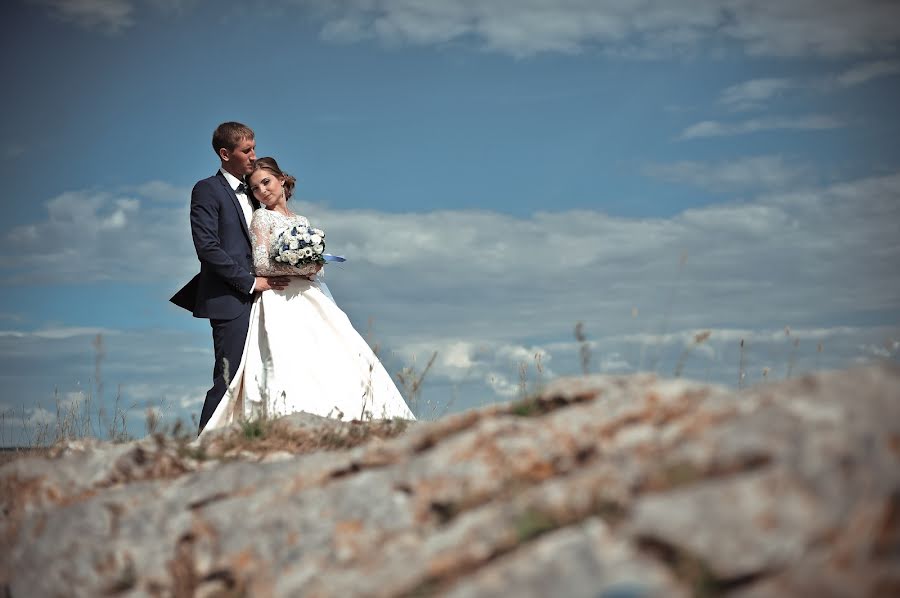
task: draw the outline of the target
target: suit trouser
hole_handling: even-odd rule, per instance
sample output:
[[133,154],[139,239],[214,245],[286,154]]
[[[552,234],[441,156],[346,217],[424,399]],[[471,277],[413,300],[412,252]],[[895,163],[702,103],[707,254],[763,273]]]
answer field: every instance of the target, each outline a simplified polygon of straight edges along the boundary
[[215,360],[213,372],[213,386],[207,392],[200,418],[199,430],[202,431],[223,397],[232,378],[240,363],[249,326],[250,304],[237,318],[230,320],[210,319],[212,331]]

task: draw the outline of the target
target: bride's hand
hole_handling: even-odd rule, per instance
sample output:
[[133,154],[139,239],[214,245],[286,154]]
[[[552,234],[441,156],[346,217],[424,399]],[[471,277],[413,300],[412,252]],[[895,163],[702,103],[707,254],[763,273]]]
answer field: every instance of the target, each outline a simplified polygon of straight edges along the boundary
[[304,276],[304,278],[309,279],[307,280],[313,281],[317,273],[321,270],[322,266],[322,264],[317,264],[314,272]]

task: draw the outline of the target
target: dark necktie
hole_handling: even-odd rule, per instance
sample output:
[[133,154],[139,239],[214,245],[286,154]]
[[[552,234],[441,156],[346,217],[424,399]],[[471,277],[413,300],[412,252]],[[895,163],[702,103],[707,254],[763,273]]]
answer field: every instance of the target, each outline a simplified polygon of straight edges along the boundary
[[246,195],[248,190],[246,184],[242,182],[236,187],[235,192],[236,194],[240,194],[242,193]]

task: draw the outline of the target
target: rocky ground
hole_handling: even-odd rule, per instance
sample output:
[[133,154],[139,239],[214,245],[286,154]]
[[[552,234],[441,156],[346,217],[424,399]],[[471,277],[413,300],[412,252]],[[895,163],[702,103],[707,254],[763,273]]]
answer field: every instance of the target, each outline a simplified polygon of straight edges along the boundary
[[20,458],[0,467],[0,596],[520,596],[626,597],[675,596],[900,596],[900,368],[885,366],[822,374],[736,391],[679,380],[659,380],[649,376],[574,378],[556,381],[531,400],[473,410],[429,423],[343,423],[300,414],[265,424],[222,431],[202,444],[161,436],[123,444],[73,443],[44,456]]

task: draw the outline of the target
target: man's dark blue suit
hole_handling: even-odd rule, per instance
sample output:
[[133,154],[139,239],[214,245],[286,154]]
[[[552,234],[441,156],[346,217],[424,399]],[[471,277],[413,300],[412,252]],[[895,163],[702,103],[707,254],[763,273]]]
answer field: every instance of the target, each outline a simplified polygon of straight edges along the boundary
[[[255,280],[253,272],[251,242],[246,220],[238,198],[221,171],[213,176],[198,182],[194,187],[191,195],[190,218],[192,237],[200,264],[200,272],[170,299],[175,304],[192,312],[195,317],[209,319],[211,324],[215,357],[212,388],[207,392],[198,427],[202,430],[220,402],[227,388],[224,365],[227,361],[230,377],[239,365],[244,348],[253,296],[250,292]],[[254,209],[259,206],[251,197]]]

